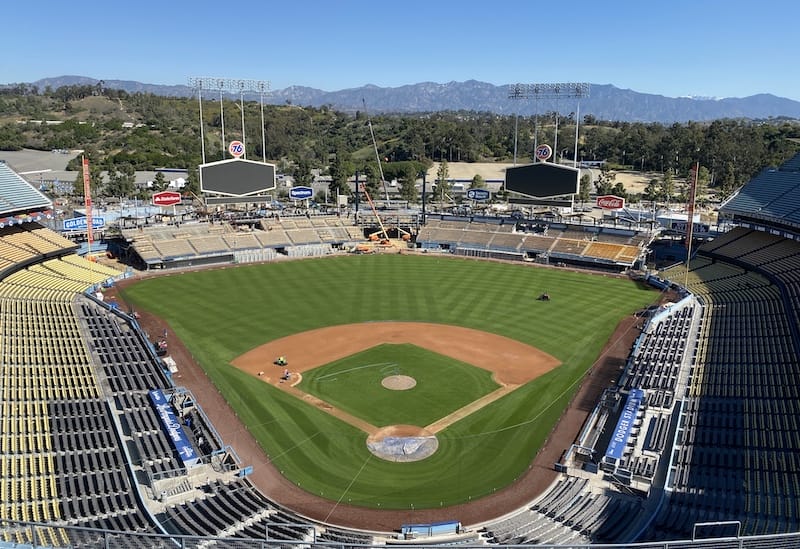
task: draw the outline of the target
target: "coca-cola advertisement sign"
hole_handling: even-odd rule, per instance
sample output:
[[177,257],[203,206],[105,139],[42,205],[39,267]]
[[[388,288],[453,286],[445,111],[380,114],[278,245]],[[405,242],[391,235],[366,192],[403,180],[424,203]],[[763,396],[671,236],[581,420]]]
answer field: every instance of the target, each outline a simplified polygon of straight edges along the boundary
[[597,196],[596,203],[597,206],[603,209],[619,209],[624,208],[625,200],[624,198],[612,195]]

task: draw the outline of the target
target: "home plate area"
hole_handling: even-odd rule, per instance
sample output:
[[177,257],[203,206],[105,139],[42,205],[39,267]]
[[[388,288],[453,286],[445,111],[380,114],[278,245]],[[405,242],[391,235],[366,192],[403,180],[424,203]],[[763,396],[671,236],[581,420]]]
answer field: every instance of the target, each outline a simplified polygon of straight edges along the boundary
[[433,454],[438,448],[438,440],[435,435],[423,428],[409,425],[393,425],[382,428],[374,434],[369,436],[367,440],[367,446],[372,454],[384,460],[396,462],[412,462],[424,459]]

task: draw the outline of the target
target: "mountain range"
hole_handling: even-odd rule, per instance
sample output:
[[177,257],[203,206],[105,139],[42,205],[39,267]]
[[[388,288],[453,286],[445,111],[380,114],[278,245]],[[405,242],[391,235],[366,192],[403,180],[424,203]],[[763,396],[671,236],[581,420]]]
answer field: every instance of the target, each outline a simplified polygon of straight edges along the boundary
[[[316,107],[327,106],[349,112],[367,109],[370,113],[420,113],[444,111],[492,112],[497,114],[529,116],[557,110],[564,115],[573,112],[579,107],[581,116],[590,115],[602,120],[667,123],[731,118],[754,119],[783,118],[800,120],[800,102],[766,93],[740,98],[676,98],[619,88],[609,84],[591,84],[589,96],[580,100],[565,98],[557,100],[509,99],[510,86],[469,80],[462,82],[434,83],[426,82],[396,87],[382,87],[371,85],[335,91],[326,91],[308,87],[294,86],[270,91],[265,97],[265,103]],[[165,96],[186,97],[195,95],[195,91],[187,85],[163,85],[121,80],[104,80],[103,85],[108,88]],[[41,79],[31,83],[41,90],[48,86],[53,89],[67,85],[96,85],[100,80],[82,76],[61,76]],[[257,94],[245,94],[246,100],[259,100]],[[208,92],[210,99],[216,98],[216,92]]]

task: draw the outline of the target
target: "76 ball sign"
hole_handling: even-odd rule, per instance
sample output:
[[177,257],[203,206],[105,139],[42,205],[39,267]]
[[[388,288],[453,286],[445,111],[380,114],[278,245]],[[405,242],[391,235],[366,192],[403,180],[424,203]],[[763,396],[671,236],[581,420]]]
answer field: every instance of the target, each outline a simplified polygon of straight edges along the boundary
[[549,159],[552,155],[552,149],[548,144],[543,144],[536,147],[535,154],[536,158],[541,161],[545,161]]
[[229,146],[229,152],[233,157],[237,158],[241,157],[244,153],[244,144],[240,141],[232,141]]

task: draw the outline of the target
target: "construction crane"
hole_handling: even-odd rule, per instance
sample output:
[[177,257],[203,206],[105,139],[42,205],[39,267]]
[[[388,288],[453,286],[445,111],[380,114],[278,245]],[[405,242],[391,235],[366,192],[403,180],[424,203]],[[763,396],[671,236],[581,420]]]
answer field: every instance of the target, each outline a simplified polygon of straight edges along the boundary
[[369,194],[367,190],[365,185],[362,184],[360,190],[364,193],[371,208],[373,213],[375,216],[381,229],[381,232],[383,236],[381,240],[381,244],[389,244],[389,237],[382,220],[379,215],[375,207],[374,203]]
[[389,194],[384,175],[373,128],[370,116],[369,115],[365,100],[362,96],[362,102],[364,107],[364,111],[367,117],[368,124],[375,154],[380,177],[384,190],[387,203],[390,202]]

